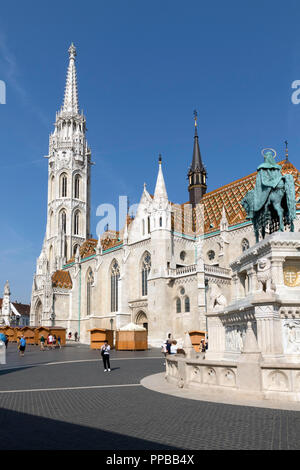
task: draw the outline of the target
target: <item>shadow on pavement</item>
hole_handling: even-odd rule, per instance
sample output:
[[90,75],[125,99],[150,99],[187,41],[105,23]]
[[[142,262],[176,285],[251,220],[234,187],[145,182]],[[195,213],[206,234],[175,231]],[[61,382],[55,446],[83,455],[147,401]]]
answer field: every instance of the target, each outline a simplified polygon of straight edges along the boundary
[[160,444],[158,443],[104,430],[79,425],[13,411],[1,408],[0,411],[0,449],[5,450],[108,450],[178,450],[178,448]]

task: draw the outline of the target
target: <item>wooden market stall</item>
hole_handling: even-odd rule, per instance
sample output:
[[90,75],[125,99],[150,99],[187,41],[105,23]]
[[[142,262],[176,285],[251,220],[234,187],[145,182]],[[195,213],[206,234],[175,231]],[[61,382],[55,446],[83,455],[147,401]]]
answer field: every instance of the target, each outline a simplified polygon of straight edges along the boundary
[[17,340],[17,332],[16,328],[8,326],[6,328],[6,332],[3,334],[6,334],[8,337],[9,342],[16,342]]
[[21,328],[19,333],[18,331],[18,338],[23,334],[25,338],[27,344],[35,344],[35,328],[33,327],[26,326],[22,328]]
[[47,337],[50,333],[50,328],[48,327],[41,326],[35,328],[35,344],[39,345],[40,343],[40,339],[42,335],[45,339],[45,343],[47,339]]
[[57,340],[59,336],[61,340],[61,346],[64,346],[66,343],[66,328],[60,327],[50,327],[50,334],[55,335]]
[[196,352],[200,352],[200,345],[202,340],[205,340],[205,331],[201,331],[193,330],[195,331],[190,331],[189,333],[191,340],[193,346],[196,351]]
[[148,349],[148,333],[146,328],[140,326],[133,323],[131,323],[116,331],[116,350],[144,350]]
[[90,331],[90,348],[93,349],[100,349],[103,344],[107,340],[111,348],[113,348],[113,330],[104,329],[98,328],[94,328],[87,331]]

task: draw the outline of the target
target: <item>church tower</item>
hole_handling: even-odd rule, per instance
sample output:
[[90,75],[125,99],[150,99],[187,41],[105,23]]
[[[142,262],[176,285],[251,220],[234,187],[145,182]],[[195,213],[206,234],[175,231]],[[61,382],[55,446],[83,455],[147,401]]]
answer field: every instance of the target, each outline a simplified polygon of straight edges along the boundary
[[189,200],[190,204],[194,207],[200,202],[207,189],[206,180],[206,170],[202,162],[202,160],[199,145],[197,127],[197,113],[195,110],[194,115],[195,129],[193,155],[192,164],[188,173],[189,184],[188,188],[189,194]]
[[46,235],[43,248],[47,258],[50,272],[61,268],[63,264],[75,254],[78,246],[89,236],[90,230],[90,175],[91,153],[86,140],[86,120],[84,114],[79,112],[76,69],[75,65],[76,49],[72,43],[69,49],[69,63],[67,74],[65,92],[63,105],[56,115],[55,128],[49,139],[48,170],[48,198]]
[[91,153],[86,140],[86,120],[84,114],[79,112],[76,69],[75,65],[76,49],[72,43],[69,49],[69,61],[63,105],[56,115],[54,131],[49,138],[48,169],[48,194],[46,231],[40,256],[37,260],[36,271],[33,281],[31,304],[30,325],[52,325],[54,320],[53,303],[53,290],[51,278],[53,272],[60,269],[77,252],[78,248],[90,235],[90,177]]

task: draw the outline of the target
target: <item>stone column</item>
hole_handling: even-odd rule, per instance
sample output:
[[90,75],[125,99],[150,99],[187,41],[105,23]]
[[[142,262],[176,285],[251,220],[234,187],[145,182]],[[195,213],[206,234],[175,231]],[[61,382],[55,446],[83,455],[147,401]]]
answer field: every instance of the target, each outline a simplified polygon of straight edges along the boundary
[[255,316],[257,323],[257,333],[258,345],[261,352],[265,359],[277,359],[283,355],[283,344],[281,326],[279,308],[276,304],[255,305]]
[[251,267],[247,272],[248,279],[249,285],[248,293],[252,294],[256,289],[256,277],[255,275],[256,273],[253,267]]
[[208,335],[208,349],[206,353],[206,358],[211,360],[219,360],[223,358],[225,349],[225,330],[220,318],[218,315],[209,314],[207,315]]
[[239,297],[239,286],[238,284],[239,280],[237,274],[235,273],[232,278],[233,279],[234,289],[233,300],[236,301]]
[[283,269],[283,263],[286,259],[283,257],[272,257],[271,262],[271,276],[273,281],[276,286],[283,286],[284,284]]

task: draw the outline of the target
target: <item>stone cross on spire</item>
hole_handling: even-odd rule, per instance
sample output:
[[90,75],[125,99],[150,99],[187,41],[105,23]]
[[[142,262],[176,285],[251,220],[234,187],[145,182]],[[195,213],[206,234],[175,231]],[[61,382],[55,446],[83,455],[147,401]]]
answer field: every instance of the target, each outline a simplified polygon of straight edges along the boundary
[[78,96],[77,85],[77,77],[75,63],[76,49],[73,43],[72,43],[68,50],[69,54],[69,64],[67,74],[65,92],[64,97],[64,101],[62,111],[70,114],[75,115],[79,114]]

